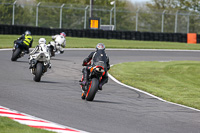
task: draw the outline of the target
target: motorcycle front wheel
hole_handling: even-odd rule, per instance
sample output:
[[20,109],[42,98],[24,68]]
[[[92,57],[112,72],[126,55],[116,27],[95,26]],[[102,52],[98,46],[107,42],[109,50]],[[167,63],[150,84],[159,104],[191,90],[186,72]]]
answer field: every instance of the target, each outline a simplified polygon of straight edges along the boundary
[[93,78],[90,82],[87,93],[86,94],[86,100],[89,101],[93,101],[93,100],[95,96],[97,91],[98,91],[99,81],[97,78]]
[[39,82],[40,82],[43,70],[43,64],[41,63],[37,63],[35,72],[34,81]]
[[21,49],[18,48],[14,51],[13,51],[11,59],[11,61],[16,61],[18,58],[21,52]]

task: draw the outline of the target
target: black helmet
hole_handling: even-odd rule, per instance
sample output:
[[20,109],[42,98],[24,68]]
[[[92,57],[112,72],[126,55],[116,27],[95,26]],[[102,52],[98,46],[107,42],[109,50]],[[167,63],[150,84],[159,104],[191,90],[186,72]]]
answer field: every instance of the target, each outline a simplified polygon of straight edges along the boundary
[[102,43],[98,43],[96,46],[96,50],[105,50],[105,45]]
[[25,30],[25,35],[31,35],[31,32],[27,30],[26,32]]

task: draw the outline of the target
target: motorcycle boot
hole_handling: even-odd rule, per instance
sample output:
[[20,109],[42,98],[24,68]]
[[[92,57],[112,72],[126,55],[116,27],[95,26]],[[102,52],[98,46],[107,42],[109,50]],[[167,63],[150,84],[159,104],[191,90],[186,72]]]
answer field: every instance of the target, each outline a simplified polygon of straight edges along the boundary
[[31,63],[29,69],[32,69],[33,67]]
[[30,59],[29,62],[30,66],[29,69],[32,69],[35,64],[36,64],[36,60],[32,59]]
[[100,83],[99,85],[99,89],[97,90],[102,90],[102,86],[104,86]]
[[29,61],[30,66],[29,69],[32,69],[33,67],[33,63],[32,62],[34,61],[30,60]]
[[23,43],[22,44],[21,46],[24,48],[24,52],[27,54],[29,54],[29,46]]
[[26,49],[25,52],[27,54],[29,54],[29,49]]
[[102,90],[102,86],[106,83],[108,82],[108,77],[106,72],[105,76],[103,76],[101,82],[99,84],[99,90]]
[[82,91],[81,99],[82,98],[84,100],[86,96],[86,92],[84,91]]
[[49,69],[51,69],[51,63],[49,63],[48,66]]
[[83,68],[82,72],[83,74],[83,80],[84,81],[80,82],[80,85],[86,86],[86,85],[88,81],[89,72],[88,72],[86,68]]

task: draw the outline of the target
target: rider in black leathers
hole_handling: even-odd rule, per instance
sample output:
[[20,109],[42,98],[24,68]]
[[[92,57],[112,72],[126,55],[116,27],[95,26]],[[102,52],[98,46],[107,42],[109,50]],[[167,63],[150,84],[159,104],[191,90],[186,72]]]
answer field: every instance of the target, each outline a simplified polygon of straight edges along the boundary
[[83,60],[83,64],[81,65],[85,66],[87,66],[82,69],[83,77],[83,81],[79,84],[85,86],[88,80],[89,75],[90,73],[90,69],[93,65],[93,62],[103,61],[106,65],[105,72],[104,76],[102,76],[102,79],[99,85],[99,90],[102,90],[102,86],[106,83],[108,82],[108,76],[107,71],[110,69],[109,58],[105,52],[105,45],[102,43],[98,43],[96,47],[96,51],[92,52],[91,52],[89,56]]

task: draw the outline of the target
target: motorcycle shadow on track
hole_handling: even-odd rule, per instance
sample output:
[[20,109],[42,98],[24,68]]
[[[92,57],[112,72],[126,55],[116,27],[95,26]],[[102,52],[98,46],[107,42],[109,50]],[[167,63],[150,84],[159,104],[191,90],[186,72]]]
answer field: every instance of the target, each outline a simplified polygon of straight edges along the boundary
[[93,102],[98,103],[102,103],[115,104],[122,104],[124,103],[116,102],[109,101],[101,100],[93,100]]
[[61,61],[72,62],[71,60],[67,60],[63,59],[53,58],[51,56],[51,60]]
[[[48,80],[44,81],[46,80],[42,81],[44,80],[41,81],[37,83],[44,84],[59,84],[59,85],[63,83],[63,82],[50,81],[46,81]],[[31,81],[32,83],[32,80],[28,80]]]
[[53,84],[62,84],[62,82],[49,81],[40,81],[40,83],[44,83]]
[[24,63],[28,64],[30,62],[26,61],[21,61],[20,62],[19,60],[15,62]]
[[[59,84],[59,85],[64,83],[62,82],[60,82],[52,81],[43,80],[37,83],[42,84]],[[31,82],[32,82],[34,81],[30,79],[26,79],[26,81]]]

